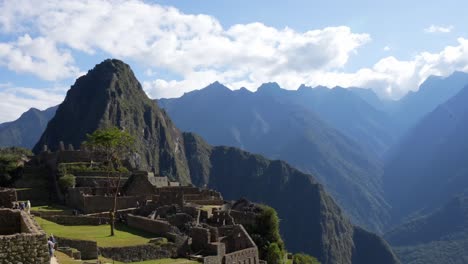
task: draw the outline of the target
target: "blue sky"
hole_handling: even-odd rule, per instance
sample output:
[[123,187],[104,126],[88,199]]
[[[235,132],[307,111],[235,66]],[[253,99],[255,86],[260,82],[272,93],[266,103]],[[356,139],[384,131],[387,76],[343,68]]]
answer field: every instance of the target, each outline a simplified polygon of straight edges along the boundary
[[413,90],[430,75],[450,75],[454,70],[468,71],[468,35],[464,11],[468,9],[468,4],[463,1],[318,1],[267,1],[173,0],[157,1],[85,0],[59,1],[0,0],[0,96],[4,98],[0,104],[0,122],[13,120],[30,107],[45,108],[59,103],[74,80],[105,58],[119,58],[130,64],[150,97],[154,98],[179,96],[188,91],[201,88],[217,80],[234,89],[244,86],[253,91],[263,82],[275,81],[287,89],[296,89],[300,84],[334,86],[358,86],[372,89],[381,96],[396,99]]

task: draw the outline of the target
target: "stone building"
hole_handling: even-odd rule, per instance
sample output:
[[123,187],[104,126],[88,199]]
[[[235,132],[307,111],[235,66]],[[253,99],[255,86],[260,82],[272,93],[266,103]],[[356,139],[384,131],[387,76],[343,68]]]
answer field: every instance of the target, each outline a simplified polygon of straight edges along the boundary
[[44,264],[49,263],[49,259],[46,234],[42,230],[32,218],[32,217],[23,211],[8,209],[0,209],[0,264],[21,263],[27,263]]

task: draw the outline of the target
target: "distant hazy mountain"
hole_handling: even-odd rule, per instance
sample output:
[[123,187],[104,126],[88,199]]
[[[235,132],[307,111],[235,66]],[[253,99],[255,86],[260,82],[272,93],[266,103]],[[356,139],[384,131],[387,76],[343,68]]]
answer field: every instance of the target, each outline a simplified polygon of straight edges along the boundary
[[[358,143],[367,151],[373,155],[381,156],[395,141],[398,135],[394,129],[395,127],[388,114],[374,107],[361,97],[367,96],[370,101],[373,91],[365,95],[361,90],[360,94],[357,89],[353,89],[349,90],[344,88],[338,87],[331,89],[324,87],[317,87],[313,88],[302,85],[297,91],[281,89],[276,83],[263,84],[259,89],[257,93],[273,96],[280,101],[299,105],[310,111],[315,113],[324,121]],[[385,108],[384,102],[380,102],[380,107]],[[379,105],[376,100],[374,105]]]
[[397,221],[401,218],[418,211],[429,212],[446,202],[453,196],[465,191],[468,187],[468,164],[467,160],[468,152],[468,86],[445,103],[440,105],[417,124],[395,148],[391,157],[385,167],[384,183],[386,196],[393,207],[393,213]]
[[447,77],[431,76],[421,84],[419,90],[415,92],[410,92],[397,103],[396,111],[393,113],[395,121],[397,122],[402,131],[405,131],[414,125],[427,114],[435,109],[439,105],[443,103],[455,95],[468,84],[468,73],[460,72],[454,72],[453,74]]
[[[298,96],[288,99],[295,92],[283,90],[273,84],[263,85],[256,94],[244,89],[232,91],[219,83],[213,83],[204,89],[188,93],[177,99],[160,99],[159,103],[169,114],[177,126],[186,131],[196,132],[206,139],[210,144],[234,146],[275,159],[285,160],[305,172],[313,175],[322,182],[356,223],[378,230],[382,228],[387,218],[388,207],[381,195],[381,166],[375,155],[369,155],[361,146],[332,127],[299,102],[300,97],[307,99],[309,88],[300,89]],[[342,90],[330,91],[340,94]],[[330,113],[331,117],[339,114]],[[322,93],[330,93],[327,89]]]
[[[281,231],[289,250],[296,252],[306,252],[315,256],[324,264],[369,264],[382,263],[395,264],[400,263],[386,242],[376,235],[353,226],[337,205],[320,184],[311,176],[293,168],[284,161],[274,161],[234,148],[210,146],[199,137],[191,133],[183,133],[173,123],[167,114],[154,102],[148,98],[128,65],[118,60],[106,60],[78,79],[68,92],[64,101],[59,107],[55,116],[49,123],[34,150],[38,152],[44,143],[56,150],[60,141],[73,144],[76,148],[86,138],[86,134],[103,127],[115,126],[126,130],[136,138],[135,153],[131,157],[139,156],[142,167],[153,166],[158,173],[177,179],[184,183],[192,183],[202,186],[209,186],[220,190],[227,199],[235,199],[245,197],[253,201],[266,203],[276,209],[281,219]],[[367,252],[368,245],[372,245],[373,252]],[[197,116],[201,121],[205,116]]]
[[17,146],[31,149],[38,140],[50,119],[54,116],[57,106],[55,106],[42,111],[34,108],[29,109],[29,110],[21,115],[17,120],[0,124],[0,147]]
[[427,216],[412,221],[402,225],[386,234],[385,237],[396,249],[403,263],[408,264],[461,264],[468,263],[468,196],[461,196],[453,199],[444,206]]

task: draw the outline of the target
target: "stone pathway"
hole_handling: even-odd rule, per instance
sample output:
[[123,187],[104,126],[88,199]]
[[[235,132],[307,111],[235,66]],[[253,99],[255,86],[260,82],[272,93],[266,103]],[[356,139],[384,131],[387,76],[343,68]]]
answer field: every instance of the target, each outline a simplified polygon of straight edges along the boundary
[[56,257],[52,257],[50,261],[50,264],[59,264],[57,261]]

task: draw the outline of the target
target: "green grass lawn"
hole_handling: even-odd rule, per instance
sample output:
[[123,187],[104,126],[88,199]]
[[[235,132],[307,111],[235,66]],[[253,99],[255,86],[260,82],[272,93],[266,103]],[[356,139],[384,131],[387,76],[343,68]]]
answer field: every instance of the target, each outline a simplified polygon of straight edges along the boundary
[[88,226],[63,226],[50,221],[48,221],[39,217],[34,218],[48,235],[53,234],[60,237],[96,241],[99,247],[116,247],[145,244],[149,242],[149,239],[155,237],[155,235],[131,228],[125,225],[120,224],[116,224],[115,236],[110,236],[110,225]]

